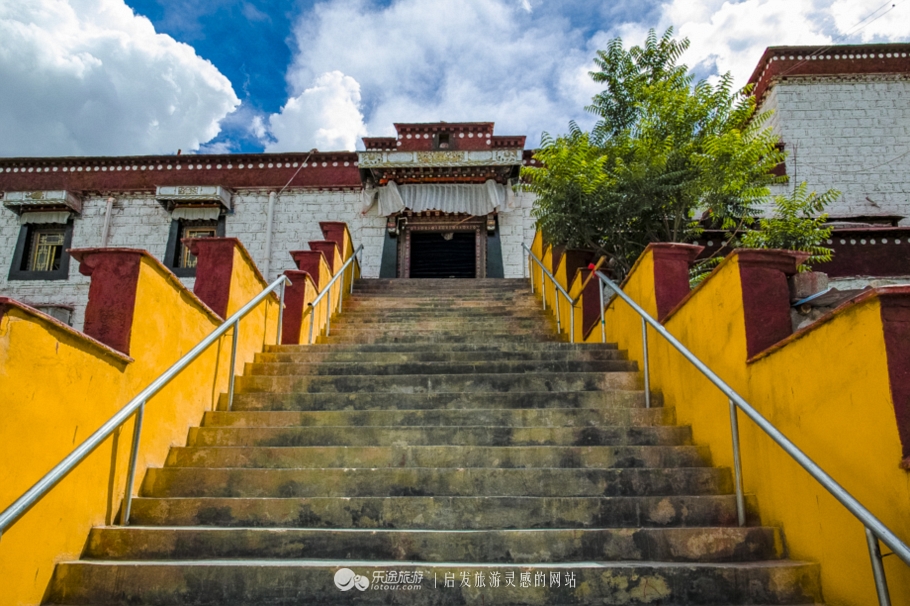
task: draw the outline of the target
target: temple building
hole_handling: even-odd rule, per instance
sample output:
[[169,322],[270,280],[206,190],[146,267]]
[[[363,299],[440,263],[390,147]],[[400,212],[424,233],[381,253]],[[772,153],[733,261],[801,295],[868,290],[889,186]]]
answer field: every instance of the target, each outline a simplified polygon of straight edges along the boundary
[[[364,151],[114,157],[0,158],[0,292],[46,311],[80,328],[87,298],[88,279],[70,265],[67,248],[130,247],[148,250],[188,285],[193,284],[195,259],[181,242],[186,237],[231,236],[239,238],[267,278],[295,267],[290,252],[322,239],[318,222],[343,221],[363,248],[363,277],[517,278],[524,275],[521,245],[533,237],[532,196],[516,188],[521,165],[535,162],[523,136],[494,135],[493,122],[395,124],[397,137],[364,137]],[[828,210],[837,230],[827,244],[835,250],[834,260],[817,268],[853,288],[874,277],[894,282],[910,278],[910,44],[817,47],[770,47],[762,56],[750,80],[761,110],[774,110],[770,123],[790,156],[780,170],[789,180],[773,193],[785,193],[804,180],[813,191],[840,190],[843,196]],[[701,243],[709,255],[721,244],[723,234],[707,231]]]
[[494,123],[441,123],[395,125],[397,137],[364,139],[365,151],[213,155],[0,159],[0,190],[3,194],[0,216],[0,268],[0,291],[81,328],[90,279],[80,274],[67,253],[68,248],[125,247],[146,249],[190,287],[195,279],[195,259],[181,242],[188,237],[237,236],[267,278],[295,268],[290,252],[323,239],[317,228],[321,221],[346,222],[355,241],[363,244],[362,269],[364,277],[522,278],[521,243],[532,241],[531,196],[513,191],[523,162],[535,162],[524,148],[525,136],[494,136]]

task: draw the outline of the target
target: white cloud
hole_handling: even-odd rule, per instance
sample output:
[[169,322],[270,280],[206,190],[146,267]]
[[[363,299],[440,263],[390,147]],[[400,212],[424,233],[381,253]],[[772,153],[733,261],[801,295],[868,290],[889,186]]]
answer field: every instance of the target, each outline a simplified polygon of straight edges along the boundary
[[878,38],[906,41],[910,38],[910,7],[907,2],[896,1],[890,4],[877,7],[844,0],[836,0],[832,5],[830,11],[838,30],[849,33],[855,33],[861,41],[866,42],[872,41]]
[[[314,133],[318,124],[327,124],[342,139],[359,126],[344,95],[308,93],[325,73],[341,72],[361,85],[363,121],[370,136],[393,135],[392,122],[495,120],[498,134],[527,134],[529,146],[537,145],[541,131],[566,132],[568,120],[576,120],[584,128],[592,126],[594,118],[583,110],[600,88],[588,76],[594,54],[616,35],[622,35],[626,45],[642,44],[650,26],[661,32],[673,24],[677,35],[690,37],[691,47],[682,59],[701,76],[731,71],[738,85],[745,84],[767,46],[858,42],[858,36],[842,38],[866,13],[854,9],[852,0],[725,0],[668,0],[662,3],[621,0],[610,5],[609,15],[623,15],[623,22],[606,14],[600,22],[596,18],[597,7],[575,2],[558,9],[554,4],[523,0],[390,0],[325,0],[300,18],[294,31],[298,50],[286,76],[293,96],[283,116],[306,96],[310,113],[327,111],[331,121],[314,117],[301,131],[271,129],[278,148],[309,149],[314,138],[289,140],[303,132]],[[910,38],[910,2],[903,2],[888,16],[860,31],[859,37],[896,41]],[[322,109],[327,102],[339,108]]]
[[[366,0],[334,0],[319,4],[298,22],[295,31],[299,51],[286,77],[293,91],[307,91],[322,74],[338,71],[355,80],[361,86],[365,127],[371,136],[393,135],[393,121],[496,121],[498,134],[527,134],[531,145],[536,144],[541,130],[564,132],[570,119],[586,119],[583,110],[595,90],[586,74],[594,54],[585,47],[584,37],[564,20],[527,12],[531,4],[514,0],[396,0],[385,6]],[[287,135],[272,129],[272,134],[282,146]]]
[[5,0],[0,3],[0,149],[0,155],[77,155],[163,153],[194,150],[218,134],[220,121],[239,104],[229,81],[209,62],[197,56],[190,46],[176,42],[172,37],[156,33],[148,19],[137,16],[120,0]]
[[359,82],[337,70],[321,74],[313,85],[295,97],[290,98],[278,114],[270,115],[268,131],[273,140],[266,145],[266,151],[304,151],[315,147],[321,150],[354,150],[358,138],[366,133],[360,108],[361,96]]
[[[875,7],[848,0],[838,0],[833,3],[827,0],[746,0],[739,2],[716,0],[673,0],[664,5],[659,31],[673,24],[678,35],[688,37],[692,45],[682,60],[691,67],[719,73],[731,72],[738,84],[744,86],[767,46],[843,44],[872,41],[906,41],[910,36],[910,3],[899,3],[887,16],[874,22],[870,18],[861,29],[856,27]],[[638,24],[636,38],[628,38],[628,42],[642,43],[645,28]],[[635,26],[628,27],[626,34],[636,30]]]

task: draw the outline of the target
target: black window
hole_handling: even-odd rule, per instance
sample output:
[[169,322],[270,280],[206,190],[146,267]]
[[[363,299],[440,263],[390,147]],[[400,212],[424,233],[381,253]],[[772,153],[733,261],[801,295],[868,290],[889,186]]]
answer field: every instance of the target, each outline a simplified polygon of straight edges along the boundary
[[172,221],[164,264],[179,277],[196,277],[196,257],[192,255],[182,241],[186,238],[217,237],[223,237],[225,233],[225,219],[222,215],[218,220],[204,221],[199,221],[180,219]]
[[68,250],[71,246],[73,227],[71,220],[65,224],[26,224],[21,227],[9,274],[9,280],[64,280],[68,279],[69,259]]

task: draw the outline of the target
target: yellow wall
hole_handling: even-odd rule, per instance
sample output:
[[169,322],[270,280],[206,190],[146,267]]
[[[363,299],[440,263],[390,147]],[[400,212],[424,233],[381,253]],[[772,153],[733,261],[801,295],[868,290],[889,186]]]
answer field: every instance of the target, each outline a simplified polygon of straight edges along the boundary
[[[245,363],[253,361],[254,354],[263,350],[265,345],[276,344],[279,308],[279,299],[277,294],[273,294],[240,321],[240,331],[238,337],[238,353],[235,372],[241,373]],[[239,246],[234,248],[233,266],[227,312],[227,316],[231,316],[259,294],[269,285],[259,272],[245,248]]]
[[[666,328],[876,515],[906,542],[910,541],[910,475],[898,467],[902,455],[891,397],[879,301],[875,297],[865,300],[808,329],[797,338],[747,361],[746,337],[738,256],[729,256],[665,322]],[[791,558],[821,562],[825,602],[834,606],[877,604],[862,525],[753,424],[740,413],[745,491],[757,495],[762,523],[784,527]],[[665,405],[675,407],[679,423],[692,425],[695,443],[710,445],[716,465],[732,466],[732,453],[727,400],[708,381],[651,329],[649,335],[652,389],[663,394]],[[615,342],[641,364],[641,318],[618,298],[606,306],[607,341]],[[656,316],[654,261],[647,250],[623,285],[624,291],[650,314]],[[884,560],[894,604],[910,604],[910,569],[894,556]]]
[[[0,321],[0,457],[6,463],[0,467],[0,509],[8,506],[133,397],[222,322],[157,261],[145,255],[141,262],[130,343],[132,360],[105,347],[35,311],[12,309]],[[0,540],[0,605],[39,604],[57,561],[79,558],[91,526],[111,523],[119,511],[132,432],[130,420],[7,531]],[[162,465],[169,447],[185,443],[188,426],[197,425],[204,411],[213,407],[218,394],[226,390],[231,333],[227,334],[147,404],[135,486],[137,491],[146,467]],[[267,320],[263,310],[242,324],[237,369],[267,342],[274,342],[277,319],[277,303],[271,303]],[[241,305],[246,292],[262,290],[244,264],[235,262],[229,313]]]
[[[324,296],[316,306],[315,313],[314,342],[323,342],[326,328],[326,312],[329,311],[329,317],[333,318],[338,314],[339,298],[349,296],[351,281],[360,278],[360,267],[356,260],[344,271],[344,275],[337,280],[330,288],[330,292]],[[353,247],[350,243],[349,233],[345,229],[345,238],[348,242],[345,248],[348,252],[346,258],[342,253],[342,249],[335,248],[334,266],[340,272],[342,266],[353,254]],[[323,291],[334,275],[328,264],[324,261],[320,261],[319,282]],[[303,319],[301,338],[301,343],[308,343],[311,314],[306,314]],[[318,293],[314,292],[312,298],[307,291],[306,302],[312,301]]]
[[[307,313],[308,305],[314,300],[319,292],[311,278],[308,275],[305,279],[305,289],[303,313],[298,344],[308,344],[310,325],[313,320],[312,314]],[[318,321],[314,328],[314,337],[319,334],[319,326]]]

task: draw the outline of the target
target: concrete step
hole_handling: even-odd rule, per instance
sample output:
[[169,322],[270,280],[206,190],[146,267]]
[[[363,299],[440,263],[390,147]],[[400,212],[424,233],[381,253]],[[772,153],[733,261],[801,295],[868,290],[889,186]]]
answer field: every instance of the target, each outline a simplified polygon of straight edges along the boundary
[[330,559],[361,558],[431,562],[534,563],[542,560],[564,562],[585,561],[738,562],[781,559],[783,552],[782,537],[777,529],[766,527],[595,529],[456,530],[320,529],[219,528],[203,527],[131,527],[97,527],[91,531],[84,555],[88,559],[122,560],[273,559]]
[[550,334],[555,332],[555,324],[541,318],[523,318],[503,317],[491,319],[442,318],[426,317],[400,318],[386,318],[373,322],[361,322],[354,318],[348,318],[343,315],[332,320],[331,331],[382,332],[434,332],[441,331],[446,333],[462,331],[469,332],[485,331],[491,333],[513,332]]
[[371,296],[359,296],[355,295],[344,299],[343,308],[345,314],[349,311],[374,311],[378,313],[389,311],[401,311],[431,314],[441,310],[455,311],[460,310],[534,310],[543,311],[542,302],[529,297],[520,296],[512,298],[491,298],[487,297],[467,298],[444,297],[431,299],[419,297],[392,297],[386,298]]
[[631,425],[639,426],[675,424],[675,412],[673,408],[632,409],[613,408],[489,409],[465,410],[395,410],[341,411],[256,411],[206,412],[202,427],[273,427],[353,426],[358,427],[383,426],[504,426],[527,427],[581,427]]
[[395,322],[403,320],[425,319],[434,320],[447,320],[496,321],[506,318],[536,320],[549,323],[552,319],[538,307],[516,309],[512,306],[502,306],[500,307],[474,307],[447,309],[441,308],[428,311],[423,309],[417,308],[409,310],[397,308],[380,310],[376,309],[345,309],[343,313],[337,317],[338,321],[367,323],[372,322]]
[[320,376],[357,375],[417,375],[421,374],[450,375],[474,374],[478,372],[491,373],[523,373],[634,372],[639,370],[635,361],[619,360],[570,361],[558,360],[512,361],[484,360],[475,362],[462,361],[428,362],[423,361],[399,363],[394,362],[308,363],[247,363],[244,368],[244,376],[293,376],[316,375]]
[[307,497],[325,496],[348,497],[377,496],[650,496],[725,494],[733,491],[729,469],[708,467],[688,468],[565,469],[433,468],[345,468],[296,469],[190,468],[166,467],[149,469],[141,488],[141,496],[168,497]]
[[614,426],[569,428],[563,427],[465,426],[438,427],[404,426],[380,426],[360,427],[344,426],[300,427],[193,427],[189,429],[188,446],[353,446],[420,445],[501,446],[602,446],[625,445],[687,445],[691,443],[691,429],[685,426]]
[[[174,526],[203,525],[225,527],[389,528],[454,530],[465,529],[565,528],[626,528],[731,526],[737,525],[735,497],[731,495],[697,495],[597,497],[409,496],[373,497],[247,498],[191,497],[170,498],[138,497],[133,499],[131,524]],[[759,524],[754,496],[746,495],[748,522],[751,526]]]
[[542,302],[529,295],[528,291],[474,293],[460,293],[456,292],[438,293],[432,296],[421,296],[416,293],[392,293],[372,294],[356,292],[348,298],[355,303],[367,302],[371,305],[383,308],[391,308],[399,306],[445,306],[449,307],[466,306],[487,302],[497,304],[530,307],[538,306],[543,309]]
[[490,361],[507,362],[530,361],[572,361],[621,360],[627,359],[627,352],[611,349],[580,351],[499,351],[491,350],[470,351],[376,352],[342,351],[323,351],[321,344],[309,348],[305,348],[296,353],[266,353],[256,354],[255,363],[279,363],[302,364],[333,363],[350,363],[367,364],[374,363],[395,364],[439,362],[483,362]]
[[466,375],[426,374],[414,375],[292,376],[246,375],[238,378],[234,388],[241,393],[260,392],[350,393],[354,392],[389,393],[502,392],[548,391],[553,392],[596,391],[615,389],[632,390],[640,388],[641,377],[635,372],[542,372],[538,373],[477,373]]
[[490,333],[483,331],[429,331],[425,332],[403,331],[372,331],[358,331],[336,330],[332,329],[330,337],[320,336],[314,339],[317,344],[368,344],[401,343],[486,343],[494,342],[519,343],[537,343],[541,341],[549,341],[558,342],[567,340],[566,335],[555,335],[548,331],[505,333],[500,332]]
[[707,448],[688,445],[670,446],[516,447],[469,447],[438,445],[434,446],[308,447],[172,447],[165,463],[166,467],[263,468],[285,468],[414,467],[457,468],[478,467],[503,468],[621,468],[694,467],[710,465],[710,454]]
[[303,353],[311,351],[340,352],[361,352],[365,353],[386,352],[405,352],[409,353],[420,352],[583,352],[607,350],[617,350],[617,345],[609,343],[573,343],[552,341],[519,343],[511,342],[498,342],[488,340],[482,343],[396,343],[374,344],[329,344],[307,345],[265,345],[265,353]]
[[354,288],[392,288],[399,289],[412,288],[425,293],[430,293],[436,289],[450,287],[462,290],[481,290],[485,288],[530,288],[531,281],[526,278],[476,278],[464,279],[442,278],[363,278],[354,282]]
[[[379,409],[392,410],[427,410],[440,409],[463,410],[507,408],[514,409],[561,408],[645,408],[643,391],[615,389],[607,391],[541,392],[481,392],[415,393],[376,393],[366,392],[334,393],[275,393],[263,392],[235,394],[233,411],[304,411],[369,410]],[[221,394],[218,409],[224,411],[227,407],[227,394]],[[652,405],[659,408],[661,401],[660,394],[652,394]]]
[[[47,595],[50,604],[201,604],[220,606],[247,604],[294,605],[313,603],[321,605],[374,604],[485,604],[489,605],[566,604],[673,604],[678,606],[764,603],[777,605],[821,602],[818,565],[800,562],[772,561],[741,563],[590,562],[465,565],[387,560],[176,560],[164,562],[116,562],[96,561],[60,562]],[[376,589],[341,591],[333,580],[339,568],[348,568],[370,580],[394,570],[423,573],[419,591]],[[499,573],[499,587],[489,587],[492,572]],[[473,587],[479,573],[485,587]],[[521,587],[522,574],[527,574],[528,587]],[[559,586],[549,586],[551,578],[559,579]],[[452,588],[444,585],[448,574],[452,580]],[[465,577],[468,587],[460,587],[460,579]],[[505,586],[507,575],[514,586]],[[535,576],[541,586],[533,588]]]

